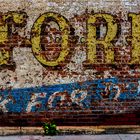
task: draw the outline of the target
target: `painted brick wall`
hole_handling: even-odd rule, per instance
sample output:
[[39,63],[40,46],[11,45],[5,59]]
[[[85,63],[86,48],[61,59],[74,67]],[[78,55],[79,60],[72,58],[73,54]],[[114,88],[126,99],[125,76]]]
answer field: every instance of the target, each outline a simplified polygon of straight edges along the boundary
[[40,125],[44,122],[53,120],[59,125],[131,125],[140,124],[140,74],[140,13],[140,0],[13,0],[0,0],[0,77],[0,126],[6,125],[10,126],[19,125]]

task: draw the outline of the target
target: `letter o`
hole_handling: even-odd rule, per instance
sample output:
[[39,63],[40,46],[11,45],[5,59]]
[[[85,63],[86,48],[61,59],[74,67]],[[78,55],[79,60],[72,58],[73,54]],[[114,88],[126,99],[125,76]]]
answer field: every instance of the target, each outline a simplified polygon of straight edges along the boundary
[[[59,14],[51,12],[47,12],[49,13],[45,13],[38,18],[33,25],[32,29],[31,30],[31,36],[32,50],[35,57],[40,63],[46,66],[57,66],[63,62],[69,53],[69,39],[70,29],[70,25],[67,19]],[[41,31],[41,27],[46,18],[50,18],[55,19],[55,21],[58,25],[61,32],[62,32],[62,37],[61,35],[62,40],[61,47],[61,51],[58,58],[55,60],[49,61],[51,60],[46,60],[46,59],[41,52],[42,51],[40,41],[41,43],[41,36],[40,38]]]

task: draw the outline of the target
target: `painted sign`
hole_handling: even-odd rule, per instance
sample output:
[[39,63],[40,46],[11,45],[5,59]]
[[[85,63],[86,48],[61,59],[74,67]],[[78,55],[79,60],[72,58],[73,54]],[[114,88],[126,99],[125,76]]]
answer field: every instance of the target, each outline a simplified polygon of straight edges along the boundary
[[[91,103],[96,101],[100,101],[105,99],[113,101],[124,101],[128,100],[137,99],[140,95],[140,83],[138,80],[138,87],[137,87],[130,81],[126,80],[126,81],[122,83],[122,82],[115,78],[110,78],[106,79],[103,79],[90,81],[86,81],[82,83],[74,83],[55,85],[49,86],[45,86],[19,89],[5,90],[1,90],[0,95],[0,107],[1,111],[6,112],[35,112],[46,111],[60,107],[60,109],[64,107],[72,108],[73,107],[79,107],[79,109],[86,109],[91,108]],[[124,84],[126,85],[126,91],[122,92],[119,86],[119,85]],[[136,90],[132,91],[133,87]]]
[[[81,110],[84,116],[88,111],[91,115],[110,114],[115,114],[137,111],[140,109],[139,103],[140,91],[140,69],[139,65],[140,61],[140,19],[139,6],[140,2],[136,1],[130,2],[122,0],[113,1],[93,0],[78,0],[74,1],[56,0],[17,0],[15,1],[10,0],[0,1],[0,45],[0,113],[5,114],[19,114],[26,113],[22,116],[32,114],[30,115],[41,112],[45,113],[49,112],[58,113],[62,113],[75,111],[76,121],[79,121]],[[74,114],[70,114],[72,119]],[[94,121],[92,117],[89,120]]]
[[[58,66],[63,64],[70,53],[71,45],[76,45],[72,40],[78,41],[74,39],[75,35],[76,37],[75,30],[67,19],[61,15],[57,13],[52,12],[48,12],[43,14],[39,17],[37,19],[34,23],[31,30],[31,40],[24,39],[23,41],[32,46],[32,50],[35,57],[42,65],[47,66]],[[85,20],[87,28],[87,37],[81,39],[84,39],[86,43],[87,47],[86,54],[87,52],[86,61],[83,63],[87,63],[87,65],[98,64],[116,64],[115,59],[114,45],[113,40],[117,39],[120,31],[121,25],[118,20],[118,18],[114,15],[103,13],[98,13],[88,14],[87,12]],[[2,47],[1,51],[0,60],[1,65],[5,64],[8,65],[12,54],[12,48],[13,48],[11,43],[14,39],[12,35],[13,34],[11,29],[12,27],[17,28],[17,27],[22,28],[27,25],[27,21],[28,15],[24,12],[9,12],[1,16],[0,37],[0,42]],[[128,41],[132,43],[130,47],[131,51],[131,55],[130,53],[131,60],[128,60],[127,64],[139,64],[139,35],[139,20],[140,14],[130,13],[128,15],[129,22],[131,23],[131,32],[130,36],[133,37]],[[102,46],[104,49],[104,57],[101,63],[99,62],[96,55],[97,53],[97,46]],[[106,32],[105,36],[101,38],[102,37],[97,38],[97,27],[101,27],[100,26],[105,24]],[[56,59],[52,58],[49,60],[50,57],[49,52],[53,52],[53,54],[59,52],[59,56],[58,54]],[[52,28],[48,23],[54,22],[58,27]],[[5,45],[9,45],[6,47],[5,49]],[[118,63],[121,64],[121,62]]]

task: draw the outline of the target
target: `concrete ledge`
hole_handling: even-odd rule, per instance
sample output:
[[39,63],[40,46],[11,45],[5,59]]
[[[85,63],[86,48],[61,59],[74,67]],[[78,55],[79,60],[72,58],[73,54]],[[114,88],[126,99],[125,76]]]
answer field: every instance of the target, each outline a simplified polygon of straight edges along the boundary
[[[96,134],[140,134],[140,126],[138,125],[132,126],[88,126],[77,126],[79,127],[71,126],[59,126],[56,128],[60,131],[59,135],[68,135],[72,134],[76,135],[83,134],[87,135]],[[43,135],[44,133],[43,128],[41,127],[0,127],[0,134],[1,136],[10,135]]]

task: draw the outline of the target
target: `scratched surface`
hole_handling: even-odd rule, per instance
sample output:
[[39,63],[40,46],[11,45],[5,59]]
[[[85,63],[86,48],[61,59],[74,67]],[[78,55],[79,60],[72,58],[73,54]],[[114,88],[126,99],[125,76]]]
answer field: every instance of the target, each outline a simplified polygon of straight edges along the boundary
[[58,113],[63,108],[67,108],[67,111],[90,110],[90,113],[94,115],[99,111],[103,114],[112,112],[115,114],[138,111],[139,110],[140,88],[140,24],[139,26],[140,20],[140,1],[136,0],[51,0],[0,0],[0,112],[5,113],[25,113],[46,112],[51,110]]

